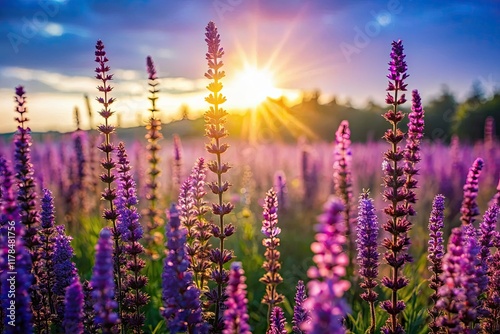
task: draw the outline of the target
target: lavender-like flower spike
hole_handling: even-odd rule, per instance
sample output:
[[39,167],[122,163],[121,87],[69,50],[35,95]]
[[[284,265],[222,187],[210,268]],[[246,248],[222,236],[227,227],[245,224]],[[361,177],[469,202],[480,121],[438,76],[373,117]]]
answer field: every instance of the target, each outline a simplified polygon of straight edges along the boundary
[[[351,210],[353,194],[352,193],[352,175],[351,170],[352,158],[350,134],[349,122],[343,119],[336,133],[333,171],[334,193],[343,200],[344,208],[344,214],[346,223],[347,251],[349,258],[349,263],[354,263],[354,255],[355,251],[354,238],[354,229],[351,225],[352,219],[351,221],[352,210]],[[351,276],[352,272],[347,275]]]
[[115,299],[115,285],[113,271],[113,250],[112,233],[106,228],[101,230],[99,239],[96,248],[95,262],[91,281],[93,302],[94,302],[94,309],[96,313],[94,321],[96,325],[99,325],[103,334],[110,334],[114,333],[114,327],[120,322],[118,315],[115,311],[118,305]]
[[[483,220],[480,225],[479,245],[481,246],[480,253],[480,262],[483,267],[483,270],[486,272],[488,268],[488,264],[491,260],[491,248],[495,246],[495,240],[497,236],[496,227],[500,209],[500,207],[495,203],[486,211],[484,215]],[[487,287],[483,285],[480,288],[482,292]]]
[[222,333],[225,334],[232,334],[236,333],[243,334],[250,334],[251,332],[248,323],[249,317],[247,311],[246,287],[245,280],[244,271],[242,268],[241,262],[232,262],[229,274],[229,281],[226,289],[226,293],[228,297],[225,302],[226,308],[224,312],[224,317],[225,327]]
[[369,197],[369,192],[365,192],[360,196],[359,203],[359,207],[357,231],[357,237],[356,241],[358,253],[357,258],[359,266],[359,275],[363,278],[363,282],[360,283],[360,287],[366,291],[361,294],[361,298],[369,303],[370,307],[370,326],[367,333],[374,334],[376,324],[375,311],[375,305],[378,295],[373,289],[378,285],[376,281],[378,274],[379,258],[379,254],[377,250],[378,245],[377,242],[379,226],[372,199]]
[[285,174],[283,171],[279,170],[274,175],[274,190],[276,191],[278,199],[279,207],[279,211],[283,213],[288,209],[288,192],[286,178]]
[[139,216],[136,206],[138,202],[136,192],[136,186],[131,174],[131,166],[123,143],[119,143],[117,153],[118,161],[118,176],[119,180],[118,197],[116,201],[116,207],[119,214],[117,227],[124,243],[124,252],[125,258],[123,278],[123,307],[122,320],[125,331],[131,330],[135,333],[141,333],[145,319],[142,309],[148,302],[148,296],[143,290],[146,285],[148,280],[146,276],[141,275],[141,271],[145,266],[145,261],[139,256],[144,253],[144,248],[139,242],[143,235],[143,231],[139,221]]
[[271,188],[266,195],[263,214],[264,219],[262,222],[262,232],[266,237],[262,242],[266,250],[264,255],[266,259],[262,266],[266,272],[260,280],[262,283],[266,284],[266,292],[261,303],[268,304],[268,324],[270,320],[271,313],[275,306],[283,302],[284,296],[278,293],[276,289],[278,285],[282,283],[283,279],[278,271],[281,269],[280,256],[280,252],[276,249],[280,244],[279,233],[280,235],[281,229],[277,226],[278,220],[278,214],[277,216],[278,205],[276,192]]
[[406,153],[399,146],[404,137],[404,133],[399,129],[398,125],[405,116],[398,108],[406,102],[405,94],[397,95],[407,90],[404,81],[408,76],[402,41],[394,41],[392,45],[391,58],[388,77],[389,81],[386,103],[392,105],[391,109],[382,116],[389,122],[391,127],[386,131],[383,137],[390,146],[384,155],[384,176],[385,190],[383,194],[385,200],[389,203],[384,210],[388,218],[382,226],[390,235],[384,239],[383,245],[387,250],[383,256],[391,268],[390,277],[384,277],[381,283],[392,292],[391,298],[381,303],[381,308],[387,312],[390,316],[386,324],[382,329],[383,334],[396,334],[405,333],[397,317],[405,308],[405,303],[399,299],[398,291],[408,285],[408,279],[401,274],[405,263],[413,261],[407,252],[410,242],[408,233],[411,228],[411,223],[406,216],[415,214],[410,204],[414,199],[414,195],[408,192],[408,185],[404,187],[411,177],[404,178],[403,160]]
[[288,333],[285,327],[286,325],[286,321],[283,310],[279,307],[274,307],[271,313],[270,323],[270,327],[267,332],[266,334],[286,334]]
[[157,207],[159,188],[160,184],[158,181],[161,171],[159,167],[160,160],[159,151],[161,147],[158,143],[163,137],[161,130],[161,121],[156,114],[160,111],[157,108],[157,103],[159,90],[158,87],[159,84],[156,69],[152,59],[149,55],[147,58],[147,65],[149,92],[148,98],[151,102],[151,106],[149,110],[151,114],[146,128],[148,132],[145,137],[148,142],[147,149],[149,152],[148,158],[149,166],[148,172],[149,178],[147,182],[148,193],[147,198],[149,202],[149,206],[144,216],[148,218],[146,225],[146,234],[147,242],[151,244],[152,240],[149,236],[152,231],[164,223],[160,216],[160,212]]
[[224,298],[225,289],[228,279],[227,271],[223,266],[233,258],[231,251],[224,249],[224,242],[227,237],[233,234],[235,228],[230,224],[225,224],[224,217],[234,209],[232,203],[223,203],[223,194],[229,189],[230,185],[227,181],[223,181],[223,176],[230,168],[228,163],[222,162],[222,155],[230,146],[225,143],[221,143],[221,139],[227,137],[228,133],[225,127],[227,112],[220,106],[227,100],[221,92],[223,86],[221,81],[225,76],[225,72],[221,70],[223,63],[221,58],[225,54],[220,44],[220,36],[214,23],[210,21],[206,28],[205,38],[208,48],[206,55],[208,67],[205,77],[212,81],[206,86],[210,93],[205,99],[210,106],[204,115],[205,119],[205,132],[210,141],[206,146],[207,152],[215,155],[215,159],[206,164],[215,175],[218,180],[208,184],[213,194],[217,196],[218,200],[212,204],[212,212],[214,216],[218,216],[218,226],[214,226],[212,233],[214,237],[219,239],[219,248],[211,251],[211,258],[215,266],[211,274],[217,285],[216,289],[210,291],[208,301],[215,306],[214,315],[213,330],[220,331],[223,326],[221,309]]
[[1,197],[0,206],[0,229],[6,226],[9,221],[19,221],[18,208],[15,195],[14,186],[13,174],[7,161],[3,156],[0,156],[0,199]]
[[64,332],[74,334],[83,334],[83,312],[84,298],[82,288],[82,286],[77,278],[67,289],[65,297],[65,310],[63,324]]
[[483,319],[481,326],[485,333],[497,333],[500,329],[500,251],[497,250],[493,255],[488,262],[488,271],[487,273],[489,278],[488,287],[484,301],[484,305],[487,315]]
[[442,263],[444,254],[443,227],[444,229],[444,196],[439,194],[434,199],[428,227],[429,229],[428,254],[428,258],[430,265],[428,268],[432,275],[430,279],[429,287],[434,291],[431,297],[434,305],[429,309],[430,321],[428,325],[431,333],[438,333],[440,328],[436,323],[436,318],[441,314],[435,305],[439,297],[438,290],[444,284],[440,277],[443,271]]
[[489,206],[491,206],[496,203],[499,207],[500,205],[500,178],[499,180],[496,189],[496,191],[493,197],[489,203]]
[[478,193],[478,185],[479,177],[484,166],[484,162],[482,158],[477,158],[469,170],[466,182],[463,188],[464,194],[462,205],[460,210],[461,214],[461,218],[462,224],[473,224],[475,220],[474,217],[480,214],[478,206],[476,200]]
[[103,211],[103,218],[112,223],[111,230],[113,235],[114,245],[113,254],[115,283],[118,294],[118,312],[121,317],[122,301],[122,280],[120,268],[121,266],[122,251],[120,234],[117,228],[117,224],[118,212],[116,211],[114,202],[117,196],[116,191],[113,187],[116,177],[111,171],[117,166],[111,154],[115,151],[115,147],[111,141],[111,136],[115,131],[115,127],[109,123],[109,119],[115,112],[110,109],[111,104],[116,100],[109,95],[113,88],[109,83],[112,79],[113,75],[109,74],[110,68],[107,64],[108,60],[103,42],[99,39],[96,44],[95,59],[99,66],[95,69],[97,79],[103,84],[97,87],[99,92],[103,93],[103,97],[95,98],[102,105],[102,109],[98,112],[104,120],[104,124],[101,124],[98,128],[101,133],[104,137],[102,144],[97,148],[105,154],[105,156],[101,163],[104,171],[100,176],[101,181],[105,184],[105,188],[101,195],[103,200],[107,201],[109,206]]
[[174,155],[172,165],[172,190],[177,192],[181,184],[182,174],[182,146],[180,137],[175,133],[173,137],[174,151]]
[[304,304],[307,299],[306,291],[305,290],[305,286],[302,280],[299,280],[296,288],[295,303],[292,323],[293,325],[292,330],[294,334],[305,334],[305,331],[301,330],[301,326],[306,323],[310,322],[310,312],[305,308]]
[[199,333],[208,333],[208,328],[202,319],[201,312],[201,307],[199,298],[200,292],[193,282],[193,277],[192,272],[188,271],[189,263],[185,245],[186,241],[186,229],[181,226],[179,216],[178,210],[174,204],[170,209],[168,228],[166,233],[167,245],[167,256],[164,263],[164,267],[162,277],[162,298],[164,306],[161,311],[162,316],[165,318],[167,327],[172,334],[180,332]]
[[448,246],[448,251],[443,260],[443,272],[440,279],[445,283],[438,289],[439,299],[436,304],[436,308],[442,312],[436,320],[436,325],[442,327],[446,327],[450,333],[465,333],[467,329],[474,330],[477,317],[478,298],[480,291],[478,285],[478,258],[479,248],[473,232],[466,230],[474,227],[470,225],[466,225],[461,228],[457,228],[453,229]]
[[342,219],[343,205],[339,198],[331,197],[324,206],[324,213],[318,217],[319,224],[316,225],[316,241],[310,246],[314,253],[313,260],[317,266],[308,269],[308,275],[312,280],[308,283],[309,297],[304,304],[305,308],[311,311],[311,322],[303,324],[301,328],[311,334],[322,334],[327,333],[334,334],[347,332],[342,324],[342,319],[349,311],[349,307],[342,297],[345,291],[349,290],[350,282],[340,279],[345,275],[348,258],[343,252],[343,247],[345,243],[345,224]]
[[25,90],[21,85],[16,88],[15,102],[16,100],[16,111],[19,115],[16,119],[18,123],[18,129],[16,133],[14,142],[15,146],[14,160],[15,162],[15,175],[18,185],[18,192],[17,197],[20,209],[19,211],[21,222],[25,227],[24,241],[26,246],[32,255],[32,259],[35,265],[37,261],[37,255],[35,250],[39,244],[39,240],[37,234],[39,222],[39,214],[36,208],[36,200],[37,196],[35,190],[36,186],[33,174],[34,174],[33,166],[31,162],[31,149],[32,141],[30,128],[25,124],[28,120],[25,114],[27,113]]

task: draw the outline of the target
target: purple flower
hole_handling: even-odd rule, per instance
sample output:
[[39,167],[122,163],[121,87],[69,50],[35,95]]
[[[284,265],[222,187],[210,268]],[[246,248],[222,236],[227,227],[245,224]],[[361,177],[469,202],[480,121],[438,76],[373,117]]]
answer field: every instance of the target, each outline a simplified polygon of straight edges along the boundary
[[159,90],[157,86],[159,85],[157,74],[152,58],[148,56],[146,61],[147,65],[149,93],[148,99],[151,103],[150,111],[151,115],[146,126],[147,133],[145,137],[148,142],[146,149],[149,151],[148,158],[149,166],[147,174],[148,174],[147,186],[148,192],[146,196],[149,203],[148,207],[144,216],[147,217],[146,228],[146,240],[148,244],[154,240],[148,235],[152,234],[152,231],[163,224],[163,220],[160,216],[161,214],[157,207],[160,183],[158,181],[161,171],[158,166],[161,162],[159,152],[161,147],[158,143],[163,137],[161,130],[161,121],[157,116],[157,103]]
[[311,322],[303,324],[301,328],[311,334],[335,333],[345,333],[345,329],[342,324],[343,317],[349,312],[349,308],[342,296],[350,287],[350,282],[341,279],[346,273],[345,269],[348,264],[348,259],[343,250],[345,242],[345,223],[342,219],[342,214],[344,207],[340,199],[331,197],[324,206],[324,213],[318,217],[319,224],[316,225],[316,241],[310,246],[314,254],[313,259],[316,265],[308,270],[308,275],[312,280],[308,283],[309,297],[304,304],[305,308],[311,310]]
[[138,202],[136,192],[136,186],[131,174],[131,166],[123,143],[119,143],[117,152],[118,162],[117,166],[119,183],[118,188],[118,196],[116,200],[116,209],[119,214],[117,224],[117,228],[123,242],[124,270],[122,274],[123,284],[123,307],[121,315],[122,320],[125,330],[131,330],[135,332],[140,332],[144,324],[145,318],[142,312],[142,307],[146,305],[148,301],[148,297],[146,293],[142,291],[147,283],[147,276],[141,275],[141,271],[145,266],[145,261],[139,256],[144,253],[144,248],[139,242],[143,235],[143,231],[139,221],[139,216],[136,206]]
[[[402,41],[392,42],[391,58],[388,77],[389,81],[386,103],[394,106],[382,116],[392,125],[385,133],[383,137],[390,146],[384,155],[384,162],[383,166],[385,190],[383,194],[384,199],[389,203],[384,210],[388,218],[381,228],[390,233],[389,237],[384,238],[383,245],[386,249],[384,257],[391,268],[390,278],[386,276],[381,281],[382,285],[391,290],[391,298],[381,303],[381,308],[387,312],[390,316],[386,324],[381,331],[386,334],[394,334],[405,333],[398,321],[398,316],[405,308],[404,302],[398,299],[398,291],[408,285],[408,279],[401,274],[405,263],[413,261],[407,251],[410,244],[408,233],[411,228],[411,223],[408,219],[408,215],[414,215],[415,213],[411,205],[415,200],[415,196],[411,189],[416,187],[416,182],[412,177],[416,172],[414,168],[415,161],[414,150],[419,147],[418,135],[415,131],[419,131],[420,127],[413,128],[414,133],[408,137],[411,150],[402,150],[399,144],[404,138],[404,133],[399,129],[398,125],[405,116],[398,108],[406,102],[405,94],[397,95],[407,90],[404,81],[408,77]],[[411,126],[419,123],[419,103],[418,94],[414,94],[414,121],[409,120]],[[403,169],[403,160],[406,156],[406,167]]]
[[483,160],[481,158],[477,158],[469,170],[466,182],[463,188],[464,196],[462,204],[460,211],[462,224],[473,224],[475,220],[474,217],[480,214],[478,206],[476,200],[478,193],[478,183],[480,174],[484,164]]
[[440,278],[445,284],[439,287],[438,292],[439,298],[436,304],[436,308],[442,312],[436,320],[436,325],[442,327],[448,328],[449,332],[457,332],[464,333],[467,328],[474,328],[470,325],[475,323],[477,316],[478,297],[480,292],[478,285],[477,275],[477,271],[479,248],[473,232],[465,230],[472,227],[469,225],[453,229],[448,246],[448,250],[443,259],[443,272]]
[[7,161],[3,156],[0,156],[0,199],[1,197],[0,206],[0,228],[4,227],[10,221],[19,221],[18,212],[18,208],[15,196],[13,178],[13,174]]
[[175,191],[180,188],[179,187],[181,182],[182,176],[182,146],[180,138],[178,135],[174,134],[173,139],[174,149],[174,153],[172,169],[172,179],[173,183],[172,184]]
[[443,281],[439,278],[443,271],[442,263],[444,254],[443,228],[444,226],[444,195],[437,195],[434,199],[428,226],[429,230],[428,253],[427,257],[430,263],[429,270],[432,274],[430,280],[429,287],[434,290],[433,294],[431,295],[434,305],[428,310],[432,320],[429,323],[429,328],[432,333],[438,333],[439,329],[435,321],[440,313],[436,308],[435,305],[439,297],[438,292],[439,288],[443,285]]
[[302,325],[306,323],[310,322],[310,314],[309,310],[305,308],[304,304],[307,299],[307,297],[304,284],[302,280],[299,280],[296,288],[295,303],[292,323],[293,325],[292,330],[294,334],[305,334],[306,332],[301,329]]
[[283,310],[279,307],[274,307],[272,310],[270,320],[270,326],[266,334],[286,334],[288,333],[285,327],[286,325],[286,321]]
[[246,288],[244,272],[242,268],[241,262],[232,262],[229,274],[229,281],[226,290],[227,298],[224,304],[225,304],[226,308],[224,312],[224,319],[225,327],[222,333],[227,334],[239,333],[240,334],[251,334],[250,327],[248,324],[249,318],[247,311],[247,305],[248,301],[246,297]]
[[84,298],[82,290],[82,286],[77,278],[73,283],[67,288],[65,296],[65,308],[63,324],[64,332],[74,334],[83,334],[83,312]]
[[270,321],[271,313],[275,306],[283,302],[284,296],[277,292],[277,286],[283,282],[283,279],[278,271],[281,269],[280,257],[280,253],[277,249],[280,244],[280,238],[278,237],[282,230],[277,226],[278,222],[278,214],[277,216],[278,205],[276,192],[271,188],[266,195],[263,213],[264,220],[262,222],[262,226],[261,231],[265,236],[262,242],[263,245],[266,249],[264,255],[266,259],[262,266],[266,271],[260,282],[266,284],[266,292],[262,300],[263,303],[268,305],[268,321]]
[[500,251],[497,250],[491,257],[488,263],[488,271],[487,273],[489,278],[488,287],[484,301],[484,306],[487,312],[482,322],[482,329],[487,333],[496,333],[500,328]]
[[189,263],[185,245],[186,241],[186,229],[181,227],[178,210],[173,204],[169,213],[169,222],[166,234],[167,242],[167,256],[164,263],[162,278],[162,295],[163,307],[161,311],[162,316],[165,318],[167,327],[172,334],[189,331],[191,333],[207,333],[208,328],[202,319],[200,302],[199,298],[200,292],[194,283],[192,273],[188,271]]
[[26,246],[32,255],[35,267],[37,260],[35,249],[39,244],[39,239],[37,234],[39,222],[39,214],[36,208],[36,201],[37,197],[35,189],[34,170],[31,161],[31,149],[32,141],[30,128],[25,125],[28,120],[25,114],[27,112],[25,92],[21,85],[16,88],[15,102],[16,100],[16,111],[19,115],[16,119],[19,123],[14,142],[15,148],[14,156],[15,166],[15,175],[18,186],[17,200],[18,200],[20,218],[21,222],[25,227],[24,241]]
[[77,272],[75,264],[71,260],[74,254],[71,244],[72,237],[65,234],[65,228],[62,224],[56,227],[56,233],[53,259],[55,282],[52,290],[55,295],[64,298],[66,289],[77,277]]
[[280,170],[275,172],[274,177],[274,190],[276,191],[278,199],[279,209],[281,213],[285,212],[288,208],[288,201],[287,194],[288,192],[286,178],[285,173]]
[[105,228],[101,230],[98,242],[96,246],[95,264],[94,264],[91,282],[92,290],[92,294],[94,305],[95,317],[94,321],[96,325],[99,325],[103,333],[110,334],[114,332],[113,327],[119,323],[119,318],[115,310],[118,305],[115,299],[115,286],[113,270],[113,248],[112,235],[109,229]]
[[[500,208],[497,204],[493,204],[485,213],[482,221],[480,225],[479,241],[480,249],[480,261],[482,268],[483,272],[486,273],[488,269],[488,264],[491,260],[491,248],[495,246],[495,240],[497,237],[496,226]],[[485,290],[488,284],[487,278],[486,281],[482,281],[479,287],[481,291]],[[485,276],[486,278],[489,276]]]
[[370,304],[370,309],[371,319],[369,333],[374,333],[376,323],[375,312],[375,301],[377,300],[378,294],[373,290],[377,285],[376,281],[378,274],[379,258],[379,254],[377,250],[378,245],[377,242],[379,226],[372,199],[369,197],[369,192],[364,192],[360,197],[359,202],[359,206],[357,232],[357,237],[356,241],[358,253],[357,258],[359,266],[359,275],[363,278],[363,282],[360,283],[360,287],[365,290],[361,295],[361,298]]

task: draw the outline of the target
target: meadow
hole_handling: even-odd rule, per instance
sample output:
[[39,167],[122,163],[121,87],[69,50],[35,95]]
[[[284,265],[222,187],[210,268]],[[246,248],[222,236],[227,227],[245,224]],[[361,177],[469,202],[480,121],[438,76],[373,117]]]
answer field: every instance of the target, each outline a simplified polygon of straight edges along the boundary
[[[251,143],[233,137],[227,132],[224,88],[223,51],[217,29],[211,21],[206,28],[207,90],[204,137],[184,139],[172,133],[164,133],[156,105],[161,87],[152,58],[146,58],[149,81],[150,118],[144,130],[144,139],[121,142],[120,131],[113,124],[112,58],[108,60],[103,42],[98,41],[95,49],[97,94],[102,122],[95,130],[82,131],[77,117],[77,130],[58,138],[32,142],[29,127],[29,92],[18,86],[15,91],[15,109],[18,128],[11,141],[0,146],[2,258],[0,264],[2,307],[1,333],[418,333],[500,333],[499,235],[497,221],[500,202],[499,166],[500,156],[492,118],[485,123],[484,140],[471,144],[454,137],[450,144],[422,140],[425,129],[425,104],[415,90],[406,98],[408,76],[402,41],[394,41],[390,52],[387,97],[387,132],[378,134],[380,140],[351,144],[349,122],[343,121],[330,130],[336,137],[331,143],[300,138],[294,143],[273,142]],[[406,114],[398,110],[409,103],[412,109]],[[15,270],[15,285],[7,280]]]

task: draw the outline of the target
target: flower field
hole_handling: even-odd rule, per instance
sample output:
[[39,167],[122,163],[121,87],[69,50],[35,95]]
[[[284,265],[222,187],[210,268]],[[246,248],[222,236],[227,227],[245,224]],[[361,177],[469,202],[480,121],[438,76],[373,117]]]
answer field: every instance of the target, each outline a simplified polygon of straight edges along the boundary
[[89,132],[80,129],[80,115],[76,116],[77,130],[56,139],[33,140],[29,126],[29,93],[20,86],[15,89],[13,106],[18,129],[9,142],[0,142],[0,205],[1,257],[0,261],[1,333],[270,333],[392,333],[500,333],[500,235],[497,221],[500,203],[500,156],[492,118],[486,121],[483,140],[472,145],[454,137],[449,144],[425,141],[425,103],[411,86],[411,64],[407,65],[402,41],[394,41],[388,50],[387,90],[386,133],[376,134],[381,140],[352,144],[349,122],[343,121],[331,130],[336,139],[330,143],[302,139],[294,144],[277,142],[251,143],[232,137],[226,127],[230,110],[225,110],[224,78],[225,74],[223,42],[213,21],[206,26],[207,89],[204,139],[184,139],[163,129],[157,105],[162,85],[151,57],[146,58],[150,108],[143,139],[121,139],[114,120],[113,60],[100,39],[95,50],[97,98],[101,123]]

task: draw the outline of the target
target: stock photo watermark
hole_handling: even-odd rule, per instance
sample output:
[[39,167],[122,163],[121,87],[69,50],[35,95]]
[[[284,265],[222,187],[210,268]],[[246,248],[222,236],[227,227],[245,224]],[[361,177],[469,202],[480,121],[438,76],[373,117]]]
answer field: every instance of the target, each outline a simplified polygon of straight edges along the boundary
[[215,0],[212,2],[212,6],[216,12],[219,19],[222,20],[225,18],[226,13],[231,12],[233,12],[236,7],[242,4],[245,0]]
[[23,16],[21,20],[22,24],[20,31],[15,32],[11,31],[7,33],[7,37],[16,55],[19,52],[21,45],[26,44],[43,30],[46,29],[49,23],[49,18],[53,18],[59,11],[61,3],[57,1],[39,0],[38,5],[40,9],[30,16]]
[[353,29],[355,33],[352,42],[341,42],[339,46],[342,53],[347,62],[350,63],[354,54],[358,54],[370,44],[372,40],[380,34],[383,28],[390,24],[392,21],[394,16],[400,14],[403,10],[403,6],[401,0],[389,0],[387,3],[386,8],[379,11],[369,11],[372,19],[363,26],[361,27],[356,25]]
[[7,299],[6,318],[6,323],[10,326],[14,327],[16,324],[16,285],[17,281],[16,262],[16,238],[15,221],[9,221],[6,228],[7,230],[7,252],[6,256],[7,260],[7,270],[2,277],[6,280],[2,282],[2,286],[5,287],[7,294]]

